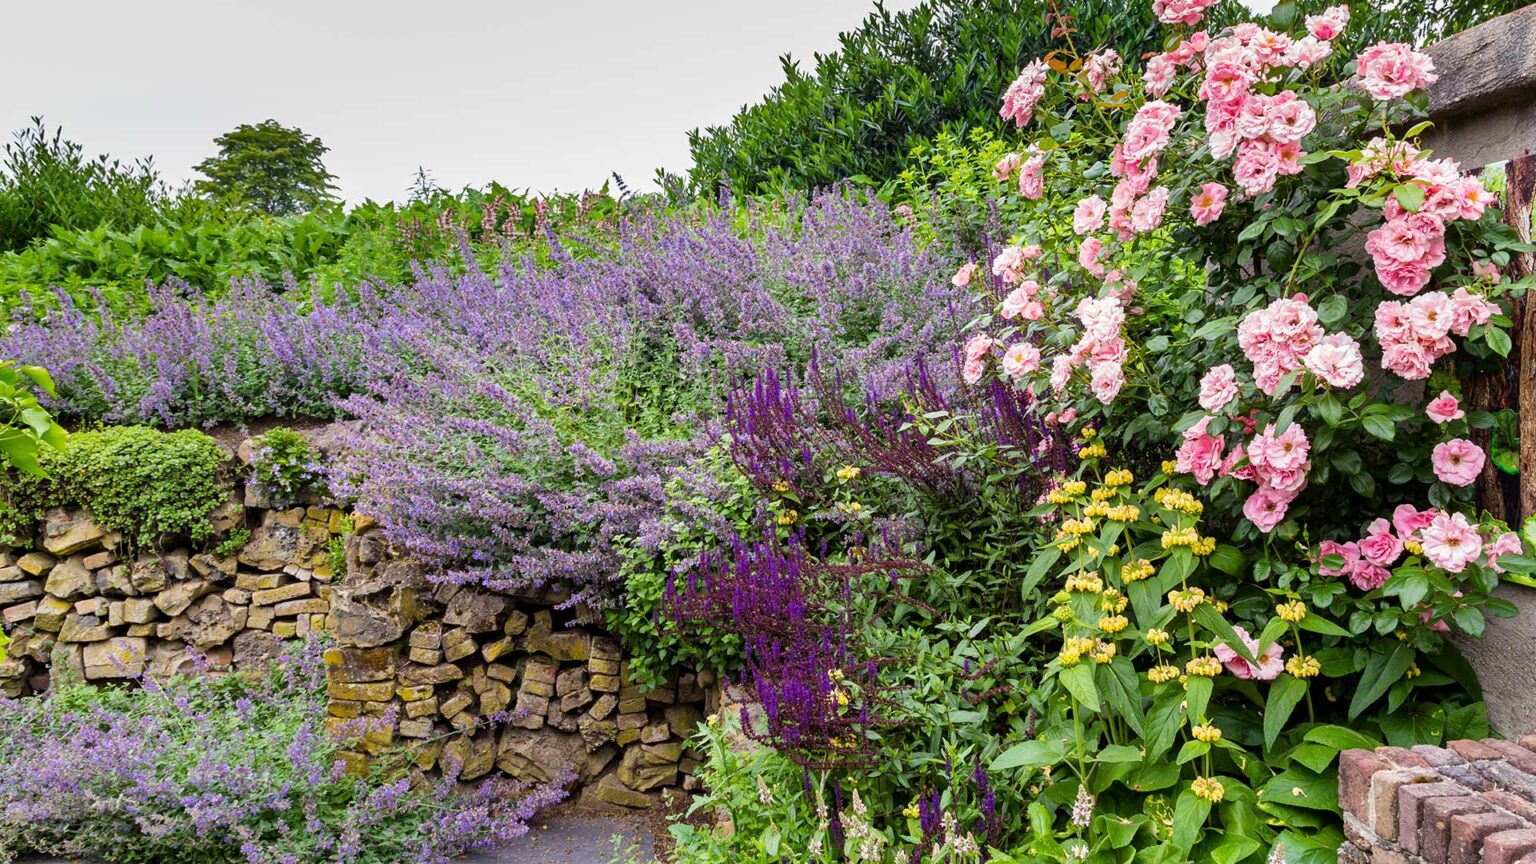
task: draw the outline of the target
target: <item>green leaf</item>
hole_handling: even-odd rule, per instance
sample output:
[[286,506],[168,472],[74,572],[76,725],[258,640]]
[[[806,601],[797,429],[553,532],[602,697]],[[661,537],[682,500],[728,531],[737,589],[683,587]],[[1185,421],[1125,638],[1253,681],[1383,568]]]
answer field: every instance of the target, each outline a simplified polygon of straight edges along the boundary
[[1260,792],[1260,800],[1299,808],[1322,810],[1338,810],[1337,790],[1337,779],[1330,773],[1325,774],[1311,771],[1301,766],[1292,766],[1269,781]]
[[1074,699],[1086,710],[1096,712],[1099,708],[1099,696],[1094,680],[1094,663],[1081,663],[1063,670],[1058,676]]
[[1173,831],[1163,860],[1182,861],[1187,858],[1190,850],[1204,828],[1211,809],[1210,802],[1195,795],[1191,789],[1186,789],[1178,798],[1173,817]]
[[1140,763],[1144,760],[1139,748],[1131,745],[1117,744],[1104,746],[1094,757],[1095,761],[1102,763]]
[[1246,564],[1245,555],[1236,547],[1221,543],[1207,559],[1209,564],[1216,569],[1229,575],[1238,576],[1244,572]]
[[1123,718],[1138,736],[1143,735],[1143,715],[1137,674],[1129,658],[1117,655],[1109,664],[1099,666],[1094,676],[1099,692],[1119,716]]
[[1307,615],[1298,623],[1300,629],[1323,635],[1346,637],[1351,637],[1353,634],[1312,610],[1309,610]]
[[1206,720],[1206,712],[1213,690],[1213,682],[1211,678],[1200,676],[1190,676],[1186,682],[1186,698],[1188,715],[1193,722]]
[[1346,299],[1341,295],[1335,294],[1324,299],[1318,306],[1319,319],[1326,327],[1334,328],[1347,317],[1348,307]]
[[1335,725],[1320,725],[1310,728],[1303,736],[1304,740],[1325,745],[1336,750],[1355,749],[1374,749],[1380,746],[1382,742],[1351,728]]
[[1413,213],[1417,213],[1425,201],[1425,188],[1415,183],[1403,183],[1393,187],[1393,195],[1404,210]]
[[1064,752],[1059,742],[1036,740],[1021,742],[1006,750],[993,760],[989,768],[994,771],[1022,768],[1036,769],[1048,765],[1052,765],[1062,760]]
[[770,824],[763,832],[761,840],[763,850],[765,854],[771,858],[777,858],[779,854],[781,836],[779,828],[774,824]]
[[1378,415],[1366,415],[1362,420],[1362,424],[1366,431],[1375,437],[1385,441],[1392,441],[1395,437],[1395,424],[1385,417]]
[[1210,853],[1212,861],[1216,864],[1236,864],[1262,848],[1262,844],[1248,837],[1239,836],[1228,840],[1215,848]]
[[1282,674],[1271,685],[1265,705],[1263,720],[1263,729],[1265,748],[1272,747],[1289,719],[1294,709],[1306,694],[1308,687],[1306,680],[1295,678],[1288,674]]
[[1183,724],[1186,708],[1183,690],[1173,685],[1165,685],[1155,697],[1146,719],[1146,758],[1148,763],[1153,763],[1169,750]]
[[1415,657],[1416,651],[1409,643],[1401,642],[1394,645],[1391,653],[1371,652],[1349,708],[1348,715],[1352,720],[1366,708],[1381,698],[1392,685],[1402,678]]
[[1203,603],[1193,611],[1196,621],[1216,635],[1232,649],[1250,663],[1257,664],[1257,660],[1242,639],[1238,637],[1230,622],[1209,603]]
[[1512,341],[1507,332],[1499,328],[1490,326],[1485,333],[1485,340],[1488,346],[1500,356],[1507,357],[1512,349]]
[[1025,575],[1022,586],[1022,596],[1027,603],[1032,599],[1034,590],[1041,580],[1046,576],[1061,557],[1061,550],[1054,546],[1049,546],[1037,553],[1034,560]]

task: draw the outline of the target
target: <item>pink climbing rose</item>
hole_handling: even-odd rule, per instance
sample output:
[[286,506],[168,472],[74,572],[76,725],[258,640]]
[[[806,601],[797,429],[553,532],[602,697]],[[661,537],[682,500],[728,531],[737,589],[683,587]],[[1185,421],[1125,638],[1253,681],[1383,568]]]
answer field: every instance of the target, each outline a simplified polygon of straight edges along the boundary
[[1357,60],[1357,73],[1361,85],[1373,98],[1387,100],[1399,98],[1414,90],[1426,87],[1438,80],[1432,59],[1404,43],[1381,43],[1366,49]]
[[1206,411],[1215,413],[1220,411],[1233,401],[1239,394],[1235,373],[1231,364],[1223,364],[1211,368],[1202,378],[1200,384],[1199,404]]
[[1465,515],[1460,513],[1448,514],[1442,512],[1436,514],[1432,522],[1422,533],[1422,542],[1425,556],[1435,565],[1451,573],[1460,573],[1482,553],[1483,541],[1476,527],[1469,523]]
[[1434,422],[1441,425],[1465,417],[1465,411],[1461,409],[1459,402],[1455,396],[1448,391],[1442,390],[1440,394],[1426,406],[1426,415]]
[[1482,449],[1468,439],[1456,438],[1436,445],[1432,453],[1432,464],[1434,472],[1441,481],[1454,486],[1468,486],[1474,482],[1484,466],[1486,458]]
[[1228,193],[1227,188],[1218,182],[1207,182],[1201,186],[1191,199],[1190,211],[1196,225],[1203,226],[1214,222],[1221,216]]
[[1257,642],[1244,627],[1235,625],[1233,629],[1256,661],[1251,663],[1236,650],[1225,644],[1217,644],[1213,650],[1218,660],[1222,662],[1230,673],[1239,678],[1257,680],[1273,680],[1284,670],[1283,660],[1284,648],[1276,642],[1272,642],[1261,653]]

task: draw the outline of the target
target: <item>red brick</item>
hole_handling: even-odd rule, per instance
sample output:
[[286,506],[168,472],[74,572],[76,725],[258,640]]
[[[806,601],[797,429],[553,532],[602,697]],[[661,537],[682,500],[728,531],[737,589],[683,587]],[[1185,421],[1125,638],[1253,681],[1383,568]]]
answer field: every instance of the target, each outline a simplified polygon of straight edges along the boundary
[[1512,742],[1496,739],[1484,739],[1481,743],[1501,753],[1503,758],[1511,765],[1528,774],[1536,774],[1536,754]]
[[1489,813],[1495,812],[1492,806],[1473,796],[1459,798],[1436,798],[1426,802],[1420,820],[1416,851],[1429,864],[1449,864],[1449,855],[1451,846],[1453,817],[1466,814]]
[[1536,824],[1536,805],[1506,790],[1500,789],[1494,789],[1480,794],[1482,799],[1527,821]]
[[1443,781],[1410,783],[1401,786],[1398,791],[1397,804],[1398,814],[1394,824],[1373,826],[1381,839],[1398,842],[1414,851],[1418,848],[1417,841],[1424,803],[1437,798],[1465,798],[1470,794],[1463,788],[1453,783]]
[[1470,761],[1493,759],[1500,759],[1503,754],[1480,741],[1468,740],[1457,740],[1449,742],[1448,746],[1464,759]]
[[1399,768],[1425,768],[1432,766],[1422,755],[1405,748],[1393,746],[1378,747],[1375,753],[1387,759]]
[[1515,864],[1536,864],[1536,853],[1528,853],[1516,861]]
[[1392,767],[1387,760],[1368,750],[1350,749],[1341,752],[1339,758],[1339,783],[1340,803],[1343,810],[1353,814],[1363,821],[1369,823],[1369,809],[1371,778],[1376,772],[1388,770]]
[[1465,813],[1451,817],[1450,840],[1448,864],[1478,864],[1482,859],[1484,841],[1492,835],[1502,832],[1528,827],[1528,823],[1510,814],[1496,811],[1481,813]]
[[1432,767],[1440,767],[1460,764],[1464,761],[1453,751],[1431,745],[1417,745],[1410,749],[1428,763]]
[[1536,752],[1536,735],[1526,735],[1520,739],[1519,744],[1526,749]]
[[1371,864],[1409,864],[1409,860],[1400,850],[1392,849],[1382,846],[1377,846],[1372,849]]
[[1527,856],[1536,851],[1536,829],[1525,828],[1502,831],[1491,835],[1485,839],[1482,848],[1483,864],[1512,864],[1522,856]]

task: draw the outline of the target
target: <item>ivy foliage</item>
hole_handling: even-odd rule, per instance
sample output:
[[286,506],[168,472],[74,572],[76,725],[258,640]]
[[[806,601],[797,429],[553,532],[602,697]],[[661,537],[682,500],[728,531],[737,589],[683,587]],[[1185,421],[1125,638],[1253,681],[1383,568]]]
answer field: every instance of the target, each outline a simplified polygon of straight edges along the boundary
[[120,532],[132,546],[150,546],[167,535],[185,536],[198,543],[214,534],[210,513],[230,499],[231,489],[224,450],[211,437],[194,430],[165,432],[142,426],[122,426],[71,434],[65,451],[41,450],[38,455],[46,477],[12,471],[0,475],[0,542],[21,546],[29,545],[46,511],[56,507],[83,507],[89,509],[95,522],[106,530]]

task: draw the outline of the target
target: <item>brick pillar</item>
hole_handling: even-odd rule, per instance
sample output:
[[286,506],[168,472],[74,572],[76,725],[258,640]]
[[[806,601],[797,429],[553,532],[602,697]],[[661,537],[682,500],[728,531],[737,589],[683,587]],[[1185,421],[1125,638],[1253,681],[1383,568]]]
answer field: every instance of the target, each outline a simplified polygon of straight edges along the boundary
[[1536,864],[1536,736],[1528,736],[1517,743],[1493,739],[1452,742],[1445,748],[1427,746],[1344,751],[1339,758],[1339,793],[1347,840],[1338,853],[1341,864]]

